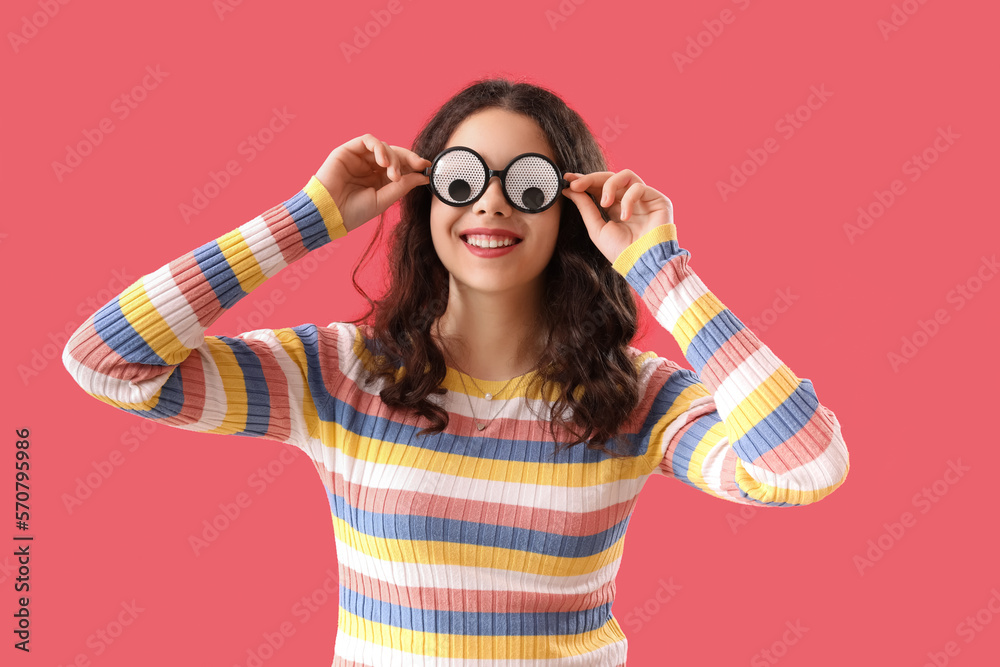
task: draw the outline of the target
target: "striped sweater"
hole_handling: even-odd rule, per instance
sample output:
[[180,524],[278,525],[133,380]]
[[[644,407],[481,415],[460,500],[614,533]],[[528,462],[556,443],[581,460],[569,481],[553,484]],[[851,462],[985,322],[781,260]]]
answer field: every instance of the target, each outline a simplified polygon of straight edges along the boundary
[[[87,318],[64,347],[63,363],[76,382],[92,397],[140,417],[187,430],[268,438],[307,452],[327,490],[336,542],[340,588],[334,666],[447,665],[621,666],[626,662],[627,638],[611,611],[626,529],[639,493],[650,474],[676,478],[699,491],[734,503],[787,507],[817,502],[843,483],[850,464],[837,417],[819,402],[810,380],[799,378],[710,292],[688,265],[689,253],[678,246],[674,223],[658,226],[631,244],[613,263],[662,326],[673,334],[693,370],[629,346],[640,374],[641,399],[624,429],[635,455],[616,459],[577,444],[555,456],[545,401],[530,373],[510,383],[474,380],[493,400],[474,390],[473,378],[448,367],[443,394],[430,396],[449,412],[450,423],[440,435],[416,436],[430,421],[386,406],[378,396],[384,381],[362,383],[374,353],[368,326],[338,323],[255,330],[234,337],[204,335],[224,312],[286,266],[347,232],[334,201],[314,176],[295,196],[143,277]],[[501,410],[485,430],[476,429],[469,403],[480,418]]]

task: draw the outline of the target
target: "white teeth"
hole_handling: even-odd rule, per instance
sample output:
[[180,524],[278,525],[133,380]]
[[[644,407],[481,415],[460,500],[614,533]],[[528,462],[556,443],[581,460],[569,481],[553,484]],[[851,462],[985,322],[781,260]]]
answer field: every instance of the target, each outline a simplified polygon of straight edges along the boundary
[[484,248],[489,248],[506,247],[512,245],[517,242],[514,238],[508,237],[503,237],[479,235],[473,235],[465,237],[467,243],[474,246]]

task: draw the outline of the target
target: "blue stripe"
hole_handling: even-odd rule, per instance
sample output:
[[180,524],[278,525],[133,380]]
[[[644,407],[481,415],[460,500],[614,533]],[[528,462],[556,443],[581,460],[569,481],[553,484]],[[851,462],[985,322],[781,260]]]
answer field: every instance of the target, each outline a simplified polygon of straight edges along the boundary
[[236,435],[263,436],[267,434],[270,423],[270,392],[265,379],[261,361],[257,355],[244,340],[222,336],[217,336],[218,339],[227,344],[234,354],[240,370],[243,376],[247,398],[247,419],[245,429]]
[[160,391],[160,396],[156,406],[149,410],[120,408],[126,412],[145,418],[164,418],[175,417],[181,413],[184,402],[183,386],[179,366],[172,371]]
[[721,417],[717,410],[699,417],[689,424],[678,442],[671,459],[671,464],[677,478],[692,486],[696,486],[687,474],[690,467],[693,454],[699,443],[710,429],[722,421]]
[[[604,626],[610,617],[612,604],[607,603],[591,609],[577,611],[528,613],[520,612],[473,612],[416,608],[396,605],[366,596],[341,584],[340,591],[340,606],[353,615],[375,622],[413,631],[470,636],[531,636],[576,635],[596,630]],[[503,591],[489,591],[485,593],[494,597],[506,595]],[[466,595],[474,595],[476,591],[469,591]]]
[[605,551],[616,543],[624,535],[630,519],[630,514],[608,529],[592,535],[570,536],[538,530],[498,525],[467,520],[394,513],[377,513],[361,509],[347,503],[343,497],[327,489],[328,500],[334,513],[358,532],[385,539],[427,541],[495,547],[552,556],[573,557],[587,557]]
[[[350,404],[335,397],[336,385],[328,387],[323,378],[319,361],[318,332],[315,324],[304,324],[292,328],[302,341],[307,361],[307,382],[315,402],[318,417],[325,422],[336,423],[346,432],[365,438],[377,439],[387,443],[402,442],[410,446],[480,459],[540,463],[596,463],[612,458],[608,454],[579,445],[554,454],[555,444],[547,440],[504,439],[498,440],[487,432],[484,436],[465,436],[447,433],[416,435],[424,426],[404,424],[382,416],[366,414]],[[635,456],[643,456],[646,447],[637,442],[634,434],[626,434],[626,442],[633,446],[642,446]],[[358,361],[359,373],[366,373]]]
[[820,403],[810,380],[800,380],[799,386],[771,413],[766,416],[732,444],[740,458],[751,463],[756,462],[758,458],[803,430],[806,424],[813,416]]
[[626,273],[625,278],[635,289],[640,296],[644,294],[657,275],[672,258],[679,255],[690,255],[687,250],[680,248],[676,240],[671,240],[658,243],[646,250],[637,260],[634,266]]
[[217,241],[211,241],[199,247],[193,251],[194,258],[208,283],[212,288],[223,309],[229,308],[248,294],[242,287],[232,268],[226,259]]
[[[318,416],[325,421],[338,423],[345,431],[361,437],[381,440],[387,443],[403,442],[410,446],[485,460],[514,461],[519,462],[572,464],[601,462],[611,458],[609,454],[588,448],[581,444],[555,454],[555,443],[549,440],[504,438],[500,441],[486,430],[485,435],[460,435],[446,432],[417,436],[422,426],[401,423],[382,416],[368,414],[328,394],[330,404],[321,409],[317,403]],[[645,447],[641,442],[637,442],[634,434],[623,434],[630,451],[636,451],[635,456],[642,456],[645,452]]]
[[[696,447],[708,431],[721,421],[718,411],[703,415],[693,422],[689,428],[681,438],[674,452],[671,462],[674,472],[674,476],[693,488],[701,492],[706,491],[695,484],[687,474],[691,464],[691,458]],[[762,502],[749,496],[744,490],[740,488],[740,496],[758,505],[767,506],[797,506],[797,503],[777,502]],[[734,480],[729,480],[736,485]]]
[[695,372],[700,374],[708,360],[713,355],[733,336],[745,328],[744,324],[728,309],[723,308],[706,323],[692,338],[685,355]]
[[332,240],[320,213],[318,209],[304,189],[282,204],[289,212],[297,227],[305,247],[310,251],[324,245]]
[[[809,380],[801,380],[799,387],[774,411],[749,430],[744,436],[731,444],[739,457],[746,462],[754,463],[761,454],[772,449],[801,431],[820,404]],[[719,411],[715,410],[700,416],[690,423],[678,441],[672,453],[670,462],[676,478],[696,489],[705,492],[688,477],[693,453],[708,431],[723,421]],[[691,371],[683,369],[674,373],[658,394],[642,432],[648,437],[658,418],[668,411],[655,406],[658,401],[662,405],[676,400],[682,390],[698,382],[697,376]],[[772,506],[798,506],[798,503],[778,502],[758,502],[741,489],[741,495],[757,504]]]
[[125,317],[119,305],[119,297],[116,296],[94,314],[94,326],[101,339],[127,362],[166,366],[166,362],[148,345]]

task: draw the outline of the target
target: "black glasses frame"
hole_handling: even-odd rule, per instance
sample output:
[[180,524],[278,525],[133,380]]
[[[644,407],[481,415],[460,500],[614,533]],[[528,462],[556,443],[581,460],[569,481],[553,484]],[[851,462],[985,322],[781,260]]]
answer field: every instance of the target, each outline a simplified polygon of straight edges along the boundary
[[[569,182],[564,179],[556,164],[547,156],[533,152],[526,153],[515,156],[502,170],[494,170],[490,169],[483,157],[471,148],[460,146],[454,146],[444,150],[434,158],[432,165],[422,172],[432,180],[425,186],[441,201],[449,206],[458,207],[468,206],[477,201],[485,192],[494,176],[501,178],[501,189],[506,200],[516,209],[526,213],[540,213],[554,205],[564,189],[569,187]],[[527,209],[513,201],[507,189],[507,173],[511,166],[519,160],[526,157],[539,157],[551,165],[558,180],[559,193],[546,205],[538,209]],[[463,203],[457,203],[449,201],[440,195],[434,186],[432,175],[442,157],[451,152],[459,150],[464,151],[472,154],[481,164],[486,175],[481,190],[469,200]]]

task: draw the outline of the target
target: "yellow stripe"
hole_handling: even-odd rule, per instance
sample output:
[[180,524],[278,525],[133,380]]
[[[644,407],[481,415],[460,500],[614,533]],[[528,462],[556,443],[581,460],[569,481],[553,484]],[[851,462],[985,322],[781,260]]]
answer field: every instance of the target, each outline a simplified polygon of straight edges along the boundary
[[737,458],[735,476],[738,486],[742,489],[752,498],[761,502],[782,502],[800,505],[816,502],[830,494],[842,484],[846,478],[846,469],[844,476],[834,484],[820,489],[799,491],[770,485],[759,482],[753,478],[745,468],[741,460]]
[[735,443],[749,431],[773,412],[773,406],[777,406],[784,402],[796,389],[801,382],[786,365],[782,364],[762,383],[744,399],[736,405],[730,414],[726,416],[725,423],[729,428],[730,442]]
[[124,318],[148,345],[169,365],[179,364],[189,353],[189,349],[183,345],[157,310],[148,296],[141,280],[126,289],[117,299]]
[[313,175],[304,189],[322,216],[331,240],[346,235],[348,231],[345,226],[340,212],[332,197],[317,177]]
[[102,395],[85,392],[92,397],[111,406],[118,408],[143,411],[151,409],[154,404],[158,401],[159,392],[147,402],[143,403],[123,403]]
[[675,223],[669,223],[655,227],[648,231],[622,251],[612,264],[613,268],[624,276],[632,269],[637,261],[647,250],[660,243],[677,239]]
[[671,332],[677,340],[678,344],[684,355],[688,356],[688,348],[692,340],[711,319],[727,308],[710,292],[705,292],[686,308],[675,324]]
[[621,558],[624,545],[624,535],[607,549],[587,557],[561,557],[499,547],[428,540],[412,540],[377,537],[357,531],[346,522],[331,512],[332,521],[337,538],[354,549],[373,558],[387,561],[429,564],[445,564],[507,570],[517,573],[526,573],[547,576],[573,576],[590,574]]
[[[211,356],[219,370],[226,398],[226,414],[221,425],[214,429],[203,430],[203,432],[215,434],[230,434],[245,430],[247,422],[247,399],[245,379],[231,348],[216,337],[206,337],[205,343]],[[105,402],[120,408],[141,411],[152,411],[157,407],[162,393],[162,386],[148,401],[140,403],[131,403],[119,402],[103,397],[96,397]],[[154,420],[160,417],[150,416]],[[206,373],[211,372],[206,368]],[[204,353],[204,347],[200,352]],[[171,372],[177,372],[176,368]]]
[[[528,480],[541,485],[580,488],[592,485],[586,481],[592,479],[599,483],[638,478],[643,475],[643,465],[637,460],[627,462],[609,458],[599,462],[566,464],[529,461],[498,461],[494,464],[473,453],[469,456],[448,452],[441,452],[417,445],[376,439],[345,430],[339,447],[345,454],[360,461],[433,471],[446,471],[453,476],[492,481]],[[543,447],[545,443],[539,442],[538,446]]]
[[639,372],[648,360],[657,359],[659,355],[656,351],[647,351],[637,355],[634,359],[634,364]]
[[340,608],[338,615],[338,628],[350,636],[379,645],[425,656],[489,660],[516,659],[542,660],[581,655],[609,644],[624,640],[625,636],[613,615],[601,628],[575,635],[525,635],[507,636],[485,635],[465,635],[425,632],[401,628],[367,620]]
[[704,435],[692,453],[690,466],[686,474],[689,480],[699,488],[712,495],[729,499],[727,495],[719,493],[708,485],[705,480],[703,474],[705,458],[708,454],[726,435],[726,425],[722,422],[716,422]]
[[231,348],[216,337],[205,338],[208,351],[217,366],[221,376],[226,400],[226,413],[220,426],[204,432],[219,434],[229,434],[246,429],[247,419],[247,397],[245,379],[234,354]]
[[652,429],[650,435],[650,442],[659,445],[656,447],[650,446],[650,452],[646,455],[655,457],[650,470],[658,464],[666,454],[666,450],[669,444],[666,440],[664,434],[667,427],[681,414],[690,408],[690,404],[696,399],[710,395],[703,383],[695,383],[687,387],[680,392],[666,413],[660,417]]
[[[284,350],[294,362],[302,375],[304,393],[303,404],[304,419],[308,430],[308,435],[313,438],[319,438],[324,434],[323,441],[328,448],[334,446],[336,441],[333,437],[326,437],[327,432],[332,435],[330,431],[334,425],[320,420],[308,382],[307,372],[308,366],[307,355],[302,340],[292,328],[282,328],[273,331]],[[339,369],[335,369],[338,374]]]
[[217,242],[223,255],[239,281],[243,290],[248,293],[258,287],[266,280],[266,276],[253,254],[239,227],[218,238]]

